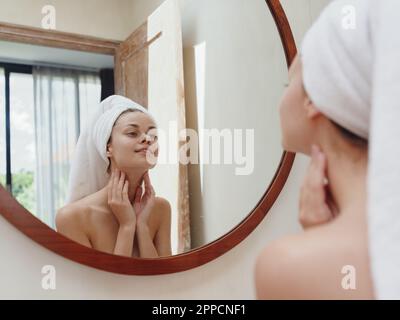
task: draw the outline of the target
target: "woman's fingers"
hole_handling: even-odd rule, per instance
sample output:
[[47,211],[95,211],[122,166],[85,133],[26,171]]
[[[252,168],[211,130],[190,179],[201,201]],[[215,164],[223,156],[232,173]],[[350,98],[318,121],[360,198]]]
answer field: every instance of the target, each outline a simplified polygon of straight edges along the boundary
[[121,172],[119,169],[115,169],[115,171],[113,183],[113,200],[116,201],[120,200],[121,198],[121,192],[117,189],[119,188],[119,184],[121,176]]
[[115,169],[114,174],[113,182],[112,187],[112,200],[115,201],[116,199],[116,187],[119,180],[119,174],[118,169]]
[[121,171],[120,172],[120,176],[117,187],[117,192],[118,200],[121,201],[122,199],[122,195],[124,186],[125,178],[125,173]]
[[125,200],[123,201],[128,200],[128,196],[129,182],[127,179],[124,183],[123,189],[122,192],[122,199]]
[[155,196],[156,195],[156,191],[155,193],[153,186],[150,186],[150,190],[151,196]]
[[111,188],[111,199],[114,200],[115,198],[115,183],[117,175],[117,173],[116,169],[114,169],[113,174],[113,176]]
[[[109,201],[115,201],[119,202],[123,200],[129,199],[129,183],[124,172],[117,168],[113,170],[109,183],[108,193],[108,197]],[[134,203],[141,206],[147,204],[149,199],[154,198],[155,192],[150,180],[148,172],[143,175],[142,181],[144,182],[144,186],[139,185],[136,190],[134,198]],[[144,193],[142,192],[144,188]]]
[[113,174],[113,180],[112,195],[112,199],[115,201],[121,202],[123,200],[128,198],[128,191],[129,185],[128,180],[126,180],[126,173],[118,169],[115,169],[115,171]]
[[326,180],[326,175],[327,161],[325,155],[321,152],[317,146],[313,146],[311,154],[311,162],[307,171],[307,173],[301,188],[300,199],[300,221],[304,227],[321,224],[332,219],[333,215],[329,201],[329,190],[325,182]]
[[108,186],[108,201],[111,201],[112,197],[112,186],[114,175],[114,170],[111,174],[110,181],[109,179]]
[[135,197],[134,200],[135,203],[140,203],[141,198],[142,194],[142,188],[139,186],[136,191]]
[[145,188],[145,193],[147,197],[153,196],[155,194],[153,186],[151,184],[150,178],[148,172],[149,171],[147,171],[144,176]]
[[146,189],[151,186],[151,184],[149,176],[148,171],[144,174],[144,181]]
[[311,163],[308,170],[307,179],[306,183],[307,183],[314,196],[318,195],[319,196],[324,195],[325,170],[325,157],[323,153],[319,151],[318,147],[314,146],[312,148]]
[[332,216],[332,217],[336,217],[338,214],[338,209],[335,204],[330,190],[327,186],[325,186],[326,198],[326,202],[331,212]]
[[141,210],[141,204],[142,188],[139,186],[136,190],[135,196],[134,199],[134,209],[137,215],[138,214],[139,214]]
[[143,198],[145,199],[147,197],[150,183],[148,174],[148,170],[143,176],[144,186],[144,191]]

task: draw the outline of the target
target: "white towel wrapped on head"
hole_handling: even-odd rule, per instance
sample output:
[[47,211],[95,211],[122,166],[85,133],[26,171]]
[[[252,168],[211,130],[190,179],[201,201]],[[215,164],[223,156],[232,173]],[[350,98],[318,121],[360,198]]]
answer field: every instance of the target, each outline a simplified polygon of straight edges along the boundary
[[67,199],[66,204],[71,203],[83,198],[98,191],[106,185],[110,176],[107,171],[109,160],[106,154],[106,149],[107,143],[111,135],[112,129],[117,118],[125,111],[129,109],[138,110],[147,114],[154,119],[148,111],[142,106],[129,99],[122,96],[114,95],[107,98],[101,102],[98,109],[93,116],[85,130],[80,134],[73,157],[70,173]]
[[[369,127],[371,96],[371,80],[373,55],[368,31],[369,9],[368,1],[362,0],[347,0],[345,1],[332,1],[322,13],[314,25],[307,33],[303,41],[300,54],[303,65],[303,80],[305,89],[317,108],[329,118],[350,131],[368,140],[369,132]],[[351,25],[351,18],[355,19]],[[344,14],[348,12],[348,17]]]

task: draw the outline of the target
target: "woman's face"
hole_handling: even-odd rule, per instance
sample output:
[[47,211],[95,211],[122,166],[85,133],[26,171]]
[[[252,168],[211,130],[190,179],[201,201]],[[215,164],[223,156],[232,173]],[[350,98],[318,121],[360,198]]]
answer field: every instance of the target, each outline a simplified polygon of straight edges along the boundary
[[296,56],[289,70],[289,84],[284,94],[279,107],[282,137],[282,147],[287,151],[296,152],[300,152],[305,154],[309,154],[309,150],[315,133],[315,127],[312,120],[315,115],[320,114],[309,99],[304,89],[302,74],[302,65],[299,56]]
[[156,125],[149,115],[139,111],[127,112],[121,115],[117,120],[113,128],[111,136],[111,140],[108,146],[108,155],[121,170],[135,168],[140,168],[146,170],[153,168],[156,164],[158,155],[158,141]]

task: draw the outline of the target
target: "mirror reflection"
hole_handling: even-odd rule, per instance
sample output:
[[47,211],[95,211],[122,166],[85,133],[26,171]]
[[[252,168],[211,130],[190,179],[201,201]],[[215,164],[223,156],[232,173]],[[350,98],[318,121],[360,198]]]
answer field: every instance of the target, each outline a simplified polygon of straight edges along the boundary
[[264,0],[245,1],[239,0],[166,0],[137,28],[121,44],[115,56],[6,41],[0,41],[0,153],[0,181],[25,208],[50,227],[83,245],[114,254],[146,258],[179,254],[207,244],[223,236],[245,219],[261,198],[275,175],[281,158],[278,106],[287,78],[285,57],[275,24]]

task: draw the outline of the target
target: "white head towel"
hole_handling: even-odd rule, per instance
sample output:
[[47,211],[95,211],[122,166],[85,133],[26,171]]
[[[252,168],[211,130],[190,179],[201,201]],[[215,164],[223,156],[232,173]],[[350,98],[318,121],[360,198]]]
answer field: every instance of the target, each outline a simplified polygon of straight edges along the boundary
[[400,118],[400,37],[396,34],[400,29],[400,0],[337,0],[330,3],[305,37],[301,50],[303,65],[303,77],[305,88],[311,99],[318,108],[331,119],[351,131],[369,140],[368,189],[368,213],[369,251],[375,294],[378,299],[400,299]]
[[[368,138],[369,132],[370,104],[372,62],[373,58],[369,36],[367,28],[368,24],[368,1],[360,0],[356,1],[334,1],[324,10],[315,24],[308,32],[303,41],[301,49],[301,57],[303,65],[303,80],[305,89],[314,103],[320,111],[343,127],[364,138]],[[346,10],[346,5],[349,10],[354,10],[357,25],[352,29],[351,21],[344,19],[343,10]]]
[[107,172],[109,161],[106,154],[106,146],[109,139],[115,122],[120,115],[125,111],[129,109],[138,110],[151,116],[145,108],[131,100],[122,96],[114,95],[107,98],[101,102],[98,109],[86,128],[79,137],[74,154],[70,173],[67,200],[66,202],[69,203],[76,201],[96,192],[106,185],[110,176]]

